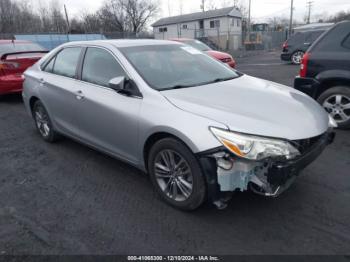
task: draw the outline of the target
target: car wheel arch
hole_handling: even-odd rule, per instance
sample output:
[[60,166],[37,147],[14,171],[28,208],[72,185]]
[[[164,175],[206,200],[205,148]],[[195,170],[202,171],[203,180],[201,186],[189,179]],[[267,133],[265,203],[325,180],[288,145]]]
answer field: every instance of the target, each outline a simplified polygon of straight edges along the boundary
[[143,151],[143,157],[144,165],[146,172],[148,169],[148,159],[149,153],[153,145],[159,141],[166,138],[173,138],[183,143],[193,154],[196,149],[193,143],[186,139],[188,141],[185,141],[179,137],[179,136],[167,131],[159,131],[161,132],[156,132],[148,136],[145,143],[144,142]]
[[33,113],[34,106],[37,101],[41,101],[40,100],[38,97],[34,96],[32,96],[29,101],[29,104],[32,115]]
[[317,89],[316,99],[317,99],[327,90],[337,86],[341,86],[350,88],[350,78],[344,78],[338,77],[340,78],[331,78],[320,81],[320,86],[318,90]]

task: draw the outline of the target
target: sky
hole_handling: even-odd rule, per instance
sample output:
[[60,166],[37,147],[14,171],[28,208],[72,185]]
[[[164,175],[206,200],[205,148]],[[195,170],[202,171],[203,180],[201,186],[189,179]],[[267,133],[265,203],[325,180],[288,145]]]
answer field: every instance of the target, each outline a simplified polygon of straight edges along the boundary
[[[269,18],[283,16],[289,17],[291,0],[251,0],[251,10],[252,20],[258,22],[266,22]],[[172,16],[180,14],[180,6],[182,6],[182,14],[200,11],[201,0],[154,0],[159,2],[161,10],[157,18],[169,16],[169,11]],[[313,3],[311,17],[315,20],[335,13],[342,10],[346,11],[350,11],[350,0],[311,0]],[[97,10],[102,4],[104,0],[59,0],[61,4],[66,4],[70,16],[78,16],[83,12],[92,12]],[[307,11],[307,0],[294,0],[294,9],[295,19],[302,20]],[[229,6],[234,3],[234,0],[205,0],[209,3],[214,3],[218,8],[225,4]],[[237,0],[247,7],[249,0]],[[43,0],[31,0],[34,2]]]

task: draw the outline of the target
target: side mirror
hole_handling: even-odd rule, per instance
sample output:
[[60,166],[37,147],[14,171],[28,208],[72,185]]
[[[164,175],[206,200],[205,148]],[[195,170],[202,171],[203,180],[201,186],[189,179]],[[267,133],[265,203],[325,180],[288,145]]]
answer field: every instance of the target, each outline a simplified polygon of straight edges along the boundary
[[116,91],[119,91],[124,90],[125,86],[125,80],[126,80],[124,76],[120,76],[122,77],[117,77],[113,78],[109,81],[108,86],[112,89]]

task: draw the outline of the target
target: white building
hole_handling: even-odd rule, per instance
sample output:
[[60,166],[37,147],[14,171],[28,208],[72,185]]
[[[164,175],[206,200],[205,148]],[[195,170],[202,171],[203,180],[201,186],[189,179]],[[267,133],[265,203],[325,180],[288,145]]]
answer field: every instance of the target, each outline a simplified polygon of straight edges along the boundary
[[163,18],[152,24],[154,35],[156,39],[187,38],[208,40],[213,42],[223,49],[235,50],[241,47],[242,43],[242,16],[240,11],[234,7],[229,7],[227,8],[217,9],[204,12],[200,12],[171,17]]

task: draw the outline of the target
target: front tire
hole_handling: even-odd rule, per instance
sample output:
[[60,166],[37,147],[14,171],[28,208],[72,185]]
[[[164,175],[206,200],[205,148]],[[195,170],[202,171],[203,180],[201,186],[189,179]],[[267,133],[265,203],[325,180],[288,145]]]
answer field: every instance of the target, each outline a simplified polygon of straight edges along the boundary
[[47,142],[52,143],[58,140],[59,136],[57,132],[54,131],[51,120],[46,109],[42,103],[38,99],[35,103],[32,110],[33,116],[35,123],[37,129],[42,138]]
[[337,123],[339,128],[346,129],[350,128],[350,87],[344,86],[337,86],[329,89],[322,93],[318,99],[318,101],[325,109],[334,119]]
[[300,65],[304,54],[304,52],[299,50],[297,51],[295,51],[291,56],[291,60],[294,65]]
[[165,138],[155,143],[153,147],[151,148],[148,159],[148,169],[152,183],[163,200],[174,207],[184,210],[193,210],[199,207],[204,201],[206,197],[206,187],[204,178],[199,164],[193,153],[181,142],[173,138]]

